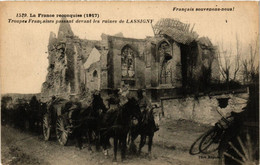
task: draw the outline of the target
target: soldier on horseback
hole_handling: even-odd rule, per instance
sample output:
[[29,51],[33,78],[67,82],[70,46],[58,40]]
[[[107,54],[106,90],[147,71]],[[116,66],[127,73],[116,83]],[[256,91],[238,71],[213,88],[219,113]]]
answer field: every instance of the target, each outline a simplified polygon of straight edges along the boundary
[[[137,92],[138,97],[138,101],[139,105],[142,115],[142,122],[145,122],[145,119],[149,118],[146,115],[149,113],[146,113],[152,109],[152,107],[151,103],[147,98],[145,93],[146,92],[141,89],[140,88]],[[154,119],[152,125],[154,132],[155,132],[159,130],[159,128],[157,124],[156,126]]]
[[136,148],[134,142],[134,141],[138,136],[139,135],[141,136],[138,153],[140,154],[141,152],[142,147],[145,145],[146,137],[148,137],[148,147],[149,157],[151,156],[151,152],[152,144],[154,133],[155,132],[159,130],[159,126],[155,124],[153,110],[154,108],[146,97],[145,94],[145,92],[140,89],[137,92],[138,99],[138,103],[141,111],[141,120],[138,120],[138,121],[137,125],[133,120],[131,124],[130,135],[129,133],[130,137],[129,139],[131,142],[130,147],[130,151],[136,153]]
[[136,99],[132,97],[131,96],[129,92],[129,86],[123,82],[122,81],[121,87],[119,90],[115,90],[110,97],[112,97],[108,99],[108,103],[115,103],[117,104],[113,109],[110,105],[110,110],[107,111],[101,121],[101,125],[100,134],[101,139],[100,140],[104,150],[105,155],[109,154],[108,153],[109,139],[112,138],[114,139],[114,157],[113,161],[116,161],[117,150],[119,143],[121,146],[121,160],[125,159],[126,149],[126,140],[128,132],[129,132],[131,120],[134,118],[140,119],[141,118],[141,114],[139,106]]
[[109,112],[116,110],[121,107],[128,102],[129,96],[129,88],[128,84],[126,84],[122,83],[121,86],[122,86],[119,90],[117,89],[112,92],[112,94],[110,94],[109,99],[107,99],[109,107]]

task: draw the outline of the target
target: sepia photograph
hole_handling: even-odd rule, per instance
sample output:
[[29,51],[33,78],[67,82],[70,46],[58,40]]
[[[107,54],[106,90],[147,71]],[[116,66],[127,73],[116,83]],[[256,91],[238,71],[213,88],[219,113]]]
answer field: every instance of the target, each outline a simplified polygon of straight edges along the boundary
[[73,164],[84,165],[108,165],[112,164],[149,165],[259,165],[259,2],[118,2],[106,2],[0,2],[0,79],[1,109],[1,164],[6,165],[69,165]]

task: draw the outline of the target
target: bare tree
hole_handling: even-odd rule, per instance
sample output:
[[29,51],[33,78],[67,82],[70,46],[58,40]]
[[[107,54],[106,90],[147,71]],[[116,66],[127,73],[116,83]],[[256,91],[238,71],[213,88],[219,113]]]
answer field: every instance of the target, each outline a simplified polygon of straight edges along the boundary
[[249,58],[245,58],[242,62],[243,68],[243,75],[244,83],[247,84],[253,82],[255,80],[259,73],[258,49],[258,41],[257,39],[254,47],[253,44],[250,44],[249,46],[250,52],[249,50],[250,55]]
[[234,71],[233,79],[235,82],[237,74],[239,71],[241,66],[240,65],[241,50],[240,44],[239,41],[237,34],[236,37],[236,49],[235,62],[234,60],[235,63],[234,68],[235,66]]
[[[223,44],[223,40],[220,45],[219,43],[218,49],[219,47],[218,58],[219,62],[220,72],[227,85],[228,89],[229,87],[229,83],[231,80],[236,81],[241,69],[241,63],[242,47],[237,34],[236,36],[236,40],[235,51],[233,52],[231,43],[229,46],[229,48],[224,48]],[[245,64],[243,63],[242,63],[243,65]]]
[[230,72],[231,66],[230,57],[232,53],[232,50],[228,51],[225,48],[224,50],[223,44],[223,40],[221,45],[219,45],[219,50],[217,54],[218,55],[220,71],[221,74],[227,84],[227,86],[230,80]]
[[243,70],[242,75],[243,73],[243,83],[246,84],[249,82],[249,69],[248,68],[249,64],[247,59],[244,59],[242,62]]

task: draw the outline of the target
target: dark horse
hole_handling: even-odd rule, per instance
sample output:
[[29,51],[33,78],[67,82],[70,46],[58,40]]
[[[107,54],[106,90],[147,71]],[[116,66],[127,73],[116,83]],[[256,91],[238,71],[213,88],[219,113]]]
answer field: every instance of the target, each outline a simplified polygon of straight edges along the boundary
[[142,147],[145,145],[146,141],[146,137],[148,136],[148,150],[149,158],[151,155],[151,150],[153,141],[154,131],[155,133],[158,129],[158,128],[155,124],[154,118],[154,114],[153,109],[157,107],[155,106],[150,110],[146,110],[143,112],[142,113],[142,117],[141,121],[138,122],[138,124],[131,124],[130,135],[129,141],[130,139],[131,141],[131,147],[134,143],[134,141],[140,134],[141,138],[139,145],[138,154],[142,153],[141,152]]
[[112,137],[114,140],[114,156],[113,161],[117,161],[117,151],[118,145],[120,142],[121,146],[121,158],[122,162],[125,158],[126,146],[126,142],[128,131],[129,133],[131,119],[134,117],[139,118],[141,117],[141,114],[140,109],[137,102],[134,98],[130,98],[127,103],[115,110],[110,112],[109,111],[103,116],[101,131],[101,143],[103,147],[104,150],[106,150],[108,145],[109,145],[109,139]]
[[37,100],[36,96],[33,96],[30,101],[29,103],[28,112],[27,111],[28,115],[29,125],[30,130],[39,133],[41,133],[42,123],[43,114],[44,114],[47,108],[47,104],[42,102],[39,100]]
[[100,94],[101,93],[94,93],[92,102],[90,106],[84,109],[84,108],[79,111],[75,111],[72,116],[73,121],[75,121],[75,125],[74,134],[76,138],[77,144],[77,145],[81,150],[82,146],[82,137],[85,132],[87,136],[89,144],[88,146],[89,150],[93,150],[91,148],[91,142],[93,133],[95,134],[96,140],[96,146],[98,150],[99,135],[100,121],[101,117],[105,112],[106,114],[107,109]]

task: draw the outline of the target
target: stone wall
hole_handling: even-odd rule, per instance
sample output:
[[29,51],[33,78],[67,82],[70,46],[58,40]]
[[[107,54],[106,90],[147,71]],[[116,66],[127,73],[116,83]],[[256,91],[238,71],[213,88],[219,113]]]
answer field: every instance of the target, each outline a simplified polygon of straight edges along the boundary
[[96,90],[100,90],[101,71],[100,62],[96,62],[92,64],[91,65],[88,69],[87,68],[85,72],[86,76],[86,82],[85,87],[90,91]]
[[[242,110],[242,108],[246,106],[247,101],[249,94],[247,93],[242,93],[238,94],[226,94],[215,96],[203,96],[198,98],[198,100],[191,97],[186,98],[182,99],[175,99],[163,100],[162,103],[164,113],[165,117],[174,120],[182,119],[195,121],[196,122],[206,124],[210,124],[212,125],[218,121],[221,117],[217,110],[224,116],[226,116],[232,111],[238,112]],[[225,105],[225,101],[227,101],[227,105]],[[222,100],[222,103],[221,101],[217,100]],[[224,99],[224,103],[223,105],[223,101]]]
[[177,42],[173,42],[172,44],[173,52],[173,57],[172,72],[173,74],[172,79],[172,83],[173,87],[180,87],[182,86],[181,79],[182,81],[181,68],[181,51],[180,46]]

